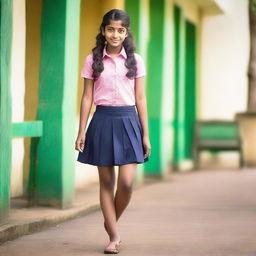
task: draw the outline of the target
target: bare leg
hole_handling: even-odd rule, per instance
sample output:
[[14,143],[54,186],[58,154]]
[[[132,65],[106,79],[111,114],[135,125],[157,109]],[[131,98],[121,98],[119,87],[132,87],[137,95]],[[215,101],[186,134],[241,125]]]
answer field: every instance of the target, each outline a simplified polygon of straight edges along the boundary
[[119,168],[118,180],[116,193],[115,198],[116,219],[117,221],[129,203],[132,193],[132,188],[137,167],[137,163],[133,163],[131,164],[121,165]]
[[[132,192],[132,187],[136,171],[137,164],[135,163],[131,164],[121,165],[119,168],[118,181],[117,188],[114,201],[115,207],[115,209],[116,223],[119,218],[127,206],[130,200]],[[114,244],[110,242],[106,249],[114,249],[115,244]],[[107,232],[109,233],[109,231],[108,227],[109,226],[105,227]]]
[[100,201],[101,207],[105,221],[106,224],[108,228],[108,232],[110,239],[110,241],[119,241],[120,238],[118,232],[117,233],[116,217],[114,201],[114,193],[115,179],[115,175],[114,166],[98,166],[99,179],[100,187]]

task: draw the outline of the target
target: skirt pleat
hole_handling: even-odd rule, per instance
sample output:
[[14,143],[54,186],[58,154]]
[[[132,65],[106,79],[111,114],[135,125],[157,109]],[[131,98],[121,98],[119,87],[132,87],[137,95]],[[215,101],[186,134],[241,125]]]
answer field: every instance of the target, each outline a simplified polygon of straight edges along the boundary
[[107,106],[97,105],[95,111],[85,134],[86,138],[83,152],[79,152],[77,159],[80,162],[98,166],[111,166],[132,163],[143,163],[149,160],[148,158],[144,158],[143,138],[141,125],[136,111],[135,106]]
[[125,119],[124,117],[123,121],[124,127],[126,134],[125,134],[127,139],[128,137],[129,141],[129,147],[127,151],[130,149],[131,149],[133,154],[136,159],[136,161],[140,162],[144,160],[142,158],[143,152],[141,152],[142,148],[141,150],[140,144],[142,143],[140,138],[137,137],[136,131],[133,127],[132,122],[132,117],[129,118]]

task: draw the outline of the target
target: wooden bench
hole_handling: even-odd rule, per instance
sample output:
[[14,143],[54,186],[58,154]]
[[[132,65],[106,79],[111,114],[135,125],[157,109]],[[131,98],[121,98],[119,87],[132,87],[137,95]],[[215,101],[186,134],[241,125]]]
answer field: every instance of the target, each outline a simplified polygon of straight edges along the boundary
[[194,128],[193,145],[192,152],[194,163],[194,168],[195,170],[199,168],[199,155],[201,150],[205,150],[213,152],[222,151],[238,151],[240,159],[239,160],[239,167],[242,168],[243,166],[242,145],[240,136],[239,131],[238,123],[235,121],[213,120],[208,121],[196,121]]

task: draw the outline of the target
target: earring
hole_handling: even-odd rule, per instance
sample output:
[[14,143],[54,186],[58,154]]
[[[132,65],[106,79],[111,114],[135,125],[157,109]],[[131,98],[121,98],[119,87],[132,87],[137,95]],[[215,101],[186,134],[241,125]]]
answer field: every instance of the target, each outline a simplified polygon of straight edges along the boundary
[[107,45],[107,41],[105,41],[105,45]]

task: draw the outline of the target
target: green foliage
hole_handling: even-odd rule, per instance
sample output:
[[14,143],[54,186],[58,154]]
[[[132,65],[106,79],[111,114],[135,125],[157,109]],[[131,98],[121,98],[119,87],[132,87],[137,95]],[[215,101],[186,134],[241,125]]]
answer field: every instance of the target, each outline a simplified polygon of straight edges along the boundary
[[249,4],[250,12],[254,15],[256,16],[256,0],[249,0]]

